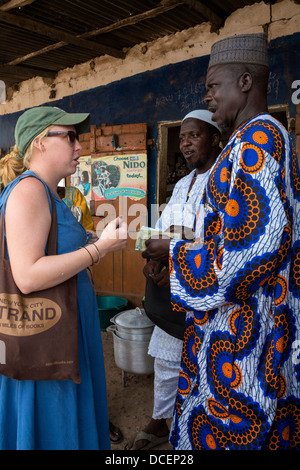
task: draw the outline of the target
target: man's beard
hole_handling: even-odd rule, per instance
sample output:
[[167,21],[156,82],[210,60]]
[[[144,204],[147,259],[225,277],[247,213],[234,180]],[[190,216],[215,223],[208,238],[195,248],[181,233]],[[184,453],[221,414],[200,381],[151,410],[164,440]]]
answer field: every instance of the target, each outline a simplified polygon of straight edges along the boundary
[[192,171],[192,170],[200,168],[200,170],[203,166],[203,162],[195,161],[197,162],[189,162],[191,163],[186,162],[186,165],[189,170]]

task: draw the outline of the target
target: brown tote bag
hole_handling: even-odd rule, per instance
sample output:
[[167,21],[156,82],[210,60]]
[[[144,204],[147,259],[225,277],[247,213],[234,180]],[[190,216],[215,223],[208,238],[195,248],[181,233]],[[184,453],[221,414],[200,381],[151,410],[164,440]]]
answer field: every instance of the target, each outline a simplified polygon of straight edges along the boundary
[[[77,283],[77,275],[70,279],[55,287],[25,295],[19,290],[14,281],[7,255],[4,233],[5,222],[3,209],[0,220],[0,374],[18,380],[71,380],[76,383],[80,383],[78,351]],[[55,204],[51,195],[52,203],[52,220],[48,242],[48,255],[56,255],[57,237],[57,225]]]

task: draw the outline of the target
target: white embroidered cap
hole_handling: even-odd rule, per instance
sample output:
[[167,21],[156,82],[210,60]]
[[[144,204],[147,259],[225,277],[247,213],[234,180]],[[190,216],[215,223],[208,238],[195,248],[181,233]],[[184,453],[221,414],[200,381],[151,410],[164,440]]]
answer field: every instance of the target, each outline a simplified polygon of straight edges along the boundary
[[198,119],[208,123],[209,124],[215,127],[220,133],[222,132],[220,128],[217,124],[217,123],[212,120],[212,117],[213,113],[207,110],[203,110],[199,109],[201,110],[195,110],[187,114],[182,120],[182,122],[187,119],[190,118]]

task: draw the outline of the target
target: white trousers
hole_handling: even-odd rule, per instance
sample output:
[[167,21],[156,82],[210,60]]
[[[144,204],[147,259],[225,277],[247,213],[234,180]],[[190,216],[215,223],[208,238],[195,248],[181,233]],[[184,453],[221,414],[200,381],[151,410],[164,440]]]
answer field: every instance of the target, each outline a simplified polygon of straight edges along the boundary
[[149,349],[148,353],[155,358],[154,363],[154,401],[152,419],[163,419],[172,418],[177,390],[181,359],[182,341],[168,334],[156,326],[154,329],[152,337],[149,345]]
[[172,362],[155,358],[154,365],[154,400],[153,413],[152,415],[153,419],[164,419],[171,418],[173,415],[175,401],[177,390],[180,367],[180,363]]

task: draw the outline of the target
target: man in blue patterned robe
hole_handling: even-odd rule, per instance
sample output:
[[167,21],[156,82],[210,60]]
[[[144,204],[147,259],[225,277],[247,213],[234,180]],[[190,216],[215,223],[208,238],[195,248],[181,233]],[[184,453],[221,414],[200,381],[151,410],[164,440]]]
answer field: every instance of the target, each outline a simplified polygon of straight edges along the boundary
[[[267,112],[267,41],[265,35],[241,35],[219,41],[213,46],[207,76],[205,101],[219,127],[232,129],[233,133],[212,169],[202,203],[205,214],[203,236],[190,242],[173,240],[169,243],[171,296],[174,309],[184,312],[193,311],[187,317],[179,384],[170,440],[175,449],[228,449],[232,450],[283,449],[300,449],[300,190],[300,182],[298,161],[289,136],[284,127]],[[148,256],[155,260],[155,252],[148,245]]]

